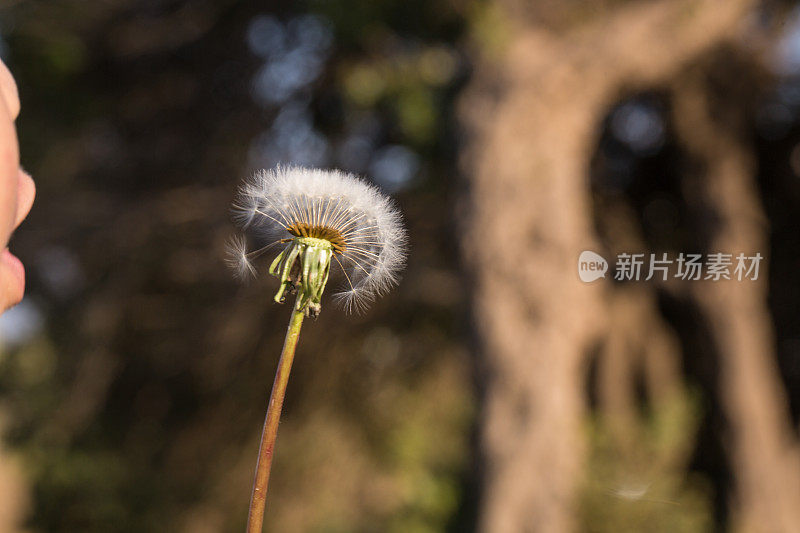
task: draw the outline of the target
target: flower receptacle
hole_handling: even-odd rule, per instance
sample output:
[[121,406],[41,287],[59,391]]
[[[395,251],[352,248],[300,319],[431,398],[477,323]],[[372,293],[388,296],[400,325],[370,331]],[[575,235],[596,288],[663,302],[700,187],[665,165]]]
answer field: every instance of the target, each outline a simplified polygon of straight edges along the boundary
[[274,298],[276,302],[283,303],[287,292],[292,293],[299,290],[296,306],[297,311],[304,311],[307,316],[317,316],[321,309],[321,298],[328,280],[333,253],[333,246],[328,240],[311,237],[296,237],[290,241],[286,247],[275,259],[269,269],[269,273],[279,278],[281,284]]

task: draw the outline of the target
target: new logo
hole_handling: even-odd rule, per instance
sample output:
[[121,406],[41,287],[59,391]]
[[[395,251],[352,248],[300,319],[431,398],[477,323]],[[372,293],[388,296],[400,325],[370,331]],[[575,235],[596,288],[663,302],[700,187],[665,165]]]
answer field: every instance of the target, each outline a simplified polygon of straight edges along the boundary
[[578,275],[583,282],[592,282],[600,278],[605,278],[605,274],[608,270],[608,263],[603,257],[596,253],[588,250],[581,253],[578,260]]

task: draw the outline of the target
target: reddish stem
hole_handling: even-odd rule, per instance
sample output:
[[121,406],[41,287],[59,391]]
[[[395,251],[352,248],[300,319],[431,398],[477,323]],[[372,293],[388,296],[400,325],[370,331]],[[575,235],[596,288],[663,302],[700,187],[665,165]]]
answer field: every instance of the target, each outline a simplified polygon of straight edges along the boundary
[[262,533],[268,483],[270,474],[273,454],[284,397],[304,315],[304,311],[298,311],[295,306],[288,328],[275,379],[273,385],[266,417],[262,434],[258,460],[255,473],[246,533]]

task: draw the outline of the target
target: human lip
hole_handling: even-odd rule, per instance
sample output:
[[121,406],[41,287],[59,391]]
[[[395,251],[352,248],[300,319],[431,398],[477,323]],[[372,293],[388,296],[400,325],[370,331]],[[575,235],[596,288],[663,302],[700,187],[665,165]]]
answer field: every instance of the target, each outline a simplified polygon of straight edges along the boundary
[[10,290],[21,299],[24,293],[25,283],[25,269],[21,261],[8,250],[6,247],[0,254],[0,268],[11,274],[5,278],[10,278]]

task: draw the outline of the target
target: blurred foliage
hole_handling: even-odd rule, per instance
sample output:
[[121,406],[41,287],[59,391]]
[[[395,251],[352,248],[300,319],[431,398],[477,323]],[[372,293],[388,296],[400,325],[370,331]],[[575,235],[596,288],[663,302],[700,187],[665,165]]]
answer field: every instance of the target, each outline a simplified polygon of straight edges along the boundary
[[337,166],[369,174],[397,196],[410,227],[413,251],[403,285],[364,316],[346,316],[330,304],[319,319],[306,325],[290,382],[267,511],[270,531],[458,531],[471,490],[473,395],[463,333],[465,305],[446,205],[454,173],[450,108],[467,71],[460,47],[466,20],[455,3],[414,1],[278,3],[267,8],[254,1],[33,1],[0,9],[0,50],[18,80],[23,108],[18,124],[23,164],[37,178],[37,206],[11,244],[28,266],[27,312],[41,319],[42,327],[31,337],[1,349],[0,388],[9,420],[7,436],[25,462],[34,492],[29,527],[41,531],[240,531],[244,525],[259,436],[288,311],[270,302],[272,280],[262,279],[244,288],[235,282],[223,263],[225,242],[232,230],[227,209],[240,180],[255,168],[285,162]]

